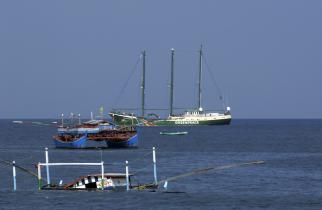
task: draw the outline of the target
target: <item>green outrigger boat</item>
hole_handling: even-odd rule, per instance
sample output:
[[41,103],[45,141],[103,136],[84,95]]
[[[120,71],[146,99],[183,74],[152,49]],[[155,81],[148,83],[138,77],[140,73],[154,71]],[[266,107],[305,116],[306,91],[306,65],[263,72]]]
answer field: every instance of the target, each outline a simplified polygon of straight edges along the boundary
[[208,125],[226,125],[230,124],[232,118],[230,111],[230,107],[226,107],[226,110],[222,111],[221,113],[217,112],[210,112],[204,111],[201,105],[202,100],[201,96],[201,92],[202,68],[202,57],[203,59],[202,45],[199,51],[199,80],[198,85],[199,89],[198,100],[198,107],[194,109],[185,111],[184,113],[177,115],[173,114],[173,104],[174,70],[174,49],[171,49],[171,71],[170,92],[170,96],[169,117],[165,119],[149,119],[145,117],[145,55],[146,55],[144,50],[142,54],[143,62],[143,67],[141,89],[141,116],[136,116],[133,114],[123,112],[116,110],[111,111],[109,114],[112,118],[112,119],[116,124],[123,125],[151,126],[185,126]]

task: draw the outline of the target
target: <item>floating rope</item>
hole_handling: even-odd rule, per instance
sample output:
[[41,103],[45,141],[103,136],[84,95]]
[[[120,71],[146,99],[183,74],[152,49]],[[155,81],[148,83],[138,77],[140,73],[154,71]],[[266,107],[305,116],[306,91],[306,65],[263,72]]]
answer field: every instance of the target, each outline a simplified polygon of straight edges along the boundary
[[[20,170],[24,172],[37,178],[38,180],[38,175],[30,170],[27,169],[23,167],[16,164],[15,163],[15,167]],[[1,163],[6,166],[11,166],[12,168],[12,162],[6,160],[0,159],[0,163]],[[47,180],[45,179],[43,178],[43,180]]]
[[150,164],[149,164],[143,167],[133,171],[135,172],[131,174],[136,175],[140,172],[145,171],[146,171],[147,168],[151,167],[152,163]]
[[154,188],[159,185],[166,182],[171,181],[190,176],[197,174],[200,174],[205,173],[211,171],[217,171],[232,168],[249,165],[262,164],[266,162],[262,161],[251,161],[253,162],[239,163],[231,164],[222,166],[212,167],[203,168],[194,170],[187,173],[185,173],[162,180],[157,182],[157,185],[151,184],[147,184],[138,186],[133,189],[136,189],[141,190]]
[[167,181],[173,181],[182,178],[190,176],[197,174],[205,173],[209,171],[216,170],[214,171],[221,170],[238,167],[241,166],[251,165],[258,164],[262,164],[266,162],[262,161],[252,161],[254,162],[238,163],[221,166],[214,167],[210,167],[194,170],[190,172],[182,174],[165,179],[158,182],[158,185],[163,183]]

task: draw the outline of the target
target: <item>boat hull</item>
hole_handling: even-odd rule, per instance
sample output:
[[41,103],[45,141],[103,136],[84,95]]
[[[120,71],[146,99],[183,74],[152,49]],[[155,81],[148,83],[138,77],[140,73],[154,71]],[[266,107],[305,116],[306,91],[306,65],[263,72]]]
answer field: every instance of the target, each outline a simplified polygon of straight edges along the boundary
[[114,123],[116,123],[118,125],[128,125],[126,126],[135,125],[144,125],[143,120],[140,118],[135,117],[137,116],[130,116],[125,114],[110,112],[109,114],[111,117]]
[[88,136],[84,135],[79,138],[73,141],[63,141],[59,139],[59,136],[54,137],[54,143],[56,148],[85,148],[87,144],[87,137]]
[[123,117],[122,114],[118,114],[110,113],[111,116],[113,116],[113,119],[116,124],[123,125],[131,125],[133,124],[137,126],[189,126],[210,125],[229,125],[231,122],[231,116],[229,115],[223,115],[223,117],[212,119],[196,119],[198,120],[191,119],[173,120],[169,119],[155,120],[150,120],[133,117],[136,118],[132,120],[132,119],[127,117]]
[[223,119],[209,120],[161,120],[153,121],[154,125],[157,126],[189,126],[208,125],[229,125],[231,121],[231,118],[227,119]]
[[121,139],[111,139],[105,140],[106,143],[109,148],[116,148],[137,147],[138,145],[138,135],[136,132],[136,134],[129,138],[124,140],[125,139],[119,140]]

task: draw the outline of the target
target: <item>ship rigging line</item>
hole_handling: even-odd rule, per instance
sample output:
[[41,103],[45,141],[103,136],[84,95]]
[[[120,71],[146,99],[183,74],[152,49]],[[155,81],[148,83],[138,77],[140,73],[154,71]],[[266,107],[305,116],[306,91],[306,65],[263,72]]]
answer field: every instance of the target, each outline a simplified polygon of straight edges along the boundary
[[210,78],[211,78],[215,87],[219,92],[220,96],[219,94],[219,98],[222,102],[223,100],[224,106],[225,104],[225,103],[223,99],[223,95],[221,90],[215,79],[215,78],[211,70],[210,65],[209,65],[205,56],[203,56],[203,58],[207,68],[206,68],[209,74],[210,74]]
[[136,70],[139,63],[141,59],[141,55],[140,55],[137,60],[135,64],[132,68],[131,72],[127,79],[123,85],[120,91],[115,100],[115,102],[113,106],[113,107],[117,107],[115,106],[118,105],[121,95],[123,95],[124,91],[133,75],[134,75],[134,73]]

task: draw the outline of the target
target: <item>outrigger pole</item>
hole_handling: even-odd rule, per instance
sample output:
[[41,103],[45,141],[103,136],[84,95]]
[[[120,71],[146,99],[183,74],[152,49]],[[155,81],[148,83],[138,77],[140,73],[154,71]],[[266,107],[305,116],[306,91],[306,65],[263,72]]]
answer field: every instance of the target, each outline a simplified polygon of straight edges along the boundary
[[16,174],[15,161],[12,162],[13,170],[13,191],[16,191]]
[[126,159],[125,163],[126,167],[126,190],[129,191],[130,190],[129,183],[129,173],[128,162]]
[[49,167],[48,162],[49,164],[48,149],[46,146],[45,151],[45,155],[46,165],[47,163],[46,168],[47,180],[47,184],[50,185],[50,178]]
[[157,174],[156,159],[156,154],[155,147],[153,147],[153,161],[154,175],[154,183],[156,187],[158,184],[157,178]]
[[144,118],[145,112],[144,114],[145,108],[145,61],[146,53],[145,49],[142,53],[142,59],[143,57],[142,64],[142,73],[141,90],[141,117]]

